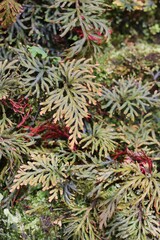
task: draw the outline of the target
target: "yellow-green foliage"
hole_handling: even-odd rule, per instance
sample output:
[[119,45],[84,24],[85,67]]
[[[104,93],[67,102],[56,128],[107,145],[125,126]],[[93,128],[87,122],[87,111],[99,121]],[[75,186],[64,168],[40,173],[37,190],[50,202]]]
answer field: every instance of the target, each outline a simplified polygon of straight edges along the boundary
[[[0,156],[0,239],[7,240],[27,239],[54,240],[160,240],[159,224],[160,198],[159,150],[160,144],[160,102],[159,83],[160,75],[159,58],[160,54],[158,29],[159,13],[157,9],[159,5],[158,1],[153,1],[64,0],[48,0],[36,1],[28,0],[16,2],[12,0],[3,0],[0,4]],[[147,43],[144,39],[152,41]]]

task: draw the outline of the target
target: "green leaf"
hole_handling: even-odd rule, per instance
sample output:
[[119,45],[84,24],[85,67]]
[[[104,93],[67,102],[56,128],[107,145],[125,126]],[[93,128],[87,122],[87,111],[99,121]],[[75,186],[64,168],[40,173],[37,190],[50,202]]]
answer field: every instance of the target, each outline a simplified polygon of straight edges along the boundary
[[27,46],[29,52],[31,53],[32,57],[35,57],[39,55],[42,56],[42,59],[46,58],[48,56],[46,52],[44,51],[42,47],[32,46]]

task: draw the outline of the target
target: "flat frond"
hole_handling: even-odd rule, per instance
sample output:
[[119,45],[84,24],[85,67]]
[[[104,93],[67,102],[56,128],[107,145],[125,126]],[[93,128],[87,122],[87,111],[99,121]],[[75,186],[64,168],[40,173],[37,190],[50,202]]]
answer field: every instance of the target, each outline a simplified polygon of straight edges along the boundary
[[81,137],[84,124],[83,119],[89,117],[88,106],[92,104],[94,105],[96,104],[95,95],[101,93],[100,85],[95,83],[91,81],[94,77],[92,73],[94,66],[95,65],[89,64],[88,60],[81,59],[77,61],[73,60],[62,63],[59,69],[59,87],[49,93],[49,97],[42,103],[41,102],[42,107],[41,114],[45,114],[48,111],[53,111],[53,116],[54,122],[61,121],[59,120],[64,119],[66,125],[69,129],[70,136],[69,138],[70,146],[73,150],[75,144],[78,144],[77,139]]
[[155,214],[153,210],[148,211],[146,210],[146,206],[144,205],[142,210],[142,206],[141,204],[131,208],[127,208],[123,210],[116,213],[113,219],[109,225],[107,227],[107,234],[105,234],[109,237],[115,236],[115,239],[131,239],[144,240],[144,239],[148,240],[153,239],[151,240],[158,239],[160,235],[159,222],[158,216],[155,216]]
[[[33,57],[29,52],[30,51],[23,48],[20,49],[22,50],[18,50],[19,54],[19,59],[21,68],[23,73],[21,79],[22,84],[23,84],[24,88],[23,92],[26,94],[26,97],[31,96],[36,96],[36,98],[40,98],[41,94],[44,93],[49,93],[51,88],[53,88],[54,84],[54,76],[55,68],[51,61],[48,57],[44,58],[43,59],[43,54],[41,58],[37,57]],[[25,51],[29,51],[27,55]]]
[[[118,208],[126,208],[126,206],[135,206],[139,204],[144,204],[145,201],[150,201],[147,207],[147,211],[153,210],[159,213],[159,202],[160,196],[159,183],[160,179],[156,169],[155,168],[151,174],[142,174],[140,167],[136,162],[136,164],[132,163],[128,164],[124,163],[120,168],[112,170],[115,174],[120,173],[119,180],[121,180],[117,189],[117,193],[100,203],[100,208],[102,209],[100,217],[100,228],[103,228],[103,226],[107,226],[107,222],[112,218]],[[102,186],[106,188],[109,185],[108,180],[110,176],[105,174],[105,178],[103,180],[102,177],[101,172],[98,173],[101,177],[101,181],[107,183]],[[106,170],[106,172],[108,171],[110,170]]]
[[42,185],[42,189],[43,191],[48,190],[50,193],[49,201],[52,201],[53,199],[57,199],[59,195],[63,195],[63,186],[66,181],[67,177],[66,173],[67,171],[67,167],[56,155],[49,153],[43,154],[45,153],[32,152],[31,155],[31,159],[33,159],[26,164],[21,165],[16,176],[15,177],[14,184],[11,189],[11,191],[15,191],[13,190],[18,189],[22,186],[25,185],[38,186],[36,185],[40,184]]
[[139,124],[136,124],[127,126],[123,123],[121,123],[120,130],[122,133],[122,141],[126,142],[129,148],[133,148],[136,152],[138,149],[142,149],[148,152],[152,152],[153,150],[152,146],[160,146],[160,144],[156,136],[156,134],[153,128],[153,124],[152,123],[148,117],[148,115],[145,115],[147,116],[142,119],[141,120]]
[[[4,164],[1,165],[3,166],[1,170],[1,178],[6,173],[10,175],[12,173],[18,168],[21,162],[23,162],[23,158],[29,155],[30,149],[28,148],[34,144],[34,143],[33,139],[28,135],[27,134],[25,135],[21,133],[14,132],[12,133],[6,130],[0,134],[0,162]],[[4,171],[5,169],[5,173]]]
[[88,207],[82,206],[81,208],[79,207],[72,208],[71,217],[66,219],[66,220],[64,221],[69,222],[66,226],[65,231],[65,239],[72,239],[76,240],[90,239],[97,240],[101,238],[97,235],[99,235],[94,226],[95,226],[96,223],[92,215],[92,207]]
[[92,132],[87,133],[82,135],[82,139],[80,140],[79,144],[81,144],[83,149],[87,149],[89,150],[91,148],[92,155],[93,154],[99,153],[97,154],[101,157],[102,155],[106,157],[109,155],[109,152],[114,151],[116,147],[117,144],[116,139],[118,139],[118,133],[117,133],[114,131],[112,126],[102,126],[102,124],[99,124],[95,122],[93,125]]
[[0,61],[0,96],[0,100],[5,99],[14,95],[17,91],[17,89],[20,85],[20,77],[18,74],[17,60],[13,60],[9,62],[8,60],[3,60],[5,61]]
[[[83,53],[83,55],[87,55],[87,51],[96,54],[101,49],[100,45],[101,45],[107,41],[109,36],[109,30],[107,26],[107,21],[101,18],[104,11],[104,6],[107,6],[103,0],[99,0],[95,2],[89,0],[83,1],[79,1],[73,0],[75,1],[55,1],[54,7],[56,10],[53,21],[54,22],[60,25],[60,28],[62,32],[61,35],[63,37],[68,33],[73,33],[78,38],[70,48],[66,50],[67,58],[71,58],[75,55],[79,54],[82,49],[86,49]],[[90,11],[87,10],[90,9]]]
[[139,82],[132,78],[127,80],[126,80],[122,78],[118,81],[114,81],[114,85],[112,89],[110,90],[106,88],[103,89],[103,94],[101,98],[103,102],[103,109],[108,109],[111,118],[115,113],[117,113],[124,116],[134,121],[141,114],[147,112],[149,107],[159,107],[160,105],[160,95],[156,90],[152,95],[150,91],[153,85],[149,83],[143,84],[139,80]]

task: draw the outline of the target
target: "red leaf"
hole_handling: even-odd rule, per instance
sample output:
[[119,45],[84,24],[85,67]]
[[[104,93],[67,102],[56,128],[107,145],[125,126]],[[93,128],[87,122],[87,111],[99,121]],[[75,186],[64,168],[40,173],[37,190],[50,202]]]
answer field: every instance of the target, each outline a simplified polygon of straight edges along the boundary
[[60,128],[60,126],[56,124],[52,123],[49,123],[47,122],[33,128],[34,127],[27,127],[27,126],[24,128],[29,128],[30,132],[31,137],[32,136],[41,135],[41,136],[43,140],[50,139],[56,139],[61,138],[68,139],[69,136],[68,131],[69,131],[68,128]]
[[[125,154],[125,161],[129,164],[131,162],[138,162],[139,165],[142,173],[144,174],[148,173],[146,172],[152,173],[153,163],[152,164],[152,159],[148,157],[144,151],[134,152],[128,149],[126,149],[122,151],[117,151],[117,152],[113,158],[113,159],[117,160],[120,156],[124,156]],[[124,160],[124,157],[123,158]]]

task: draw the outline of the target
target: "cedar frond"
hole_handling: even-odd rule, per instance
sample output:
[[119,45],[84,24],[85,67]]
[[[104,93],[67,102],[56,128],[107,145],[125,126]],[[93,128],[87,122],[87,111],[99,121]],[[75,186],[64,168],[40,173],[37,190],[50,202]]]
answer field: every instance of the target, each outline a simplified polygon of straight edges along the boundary
[[17,89],[20,85],[20,77],[18,74],[17,60],[13,60],[9,62],[8,60],[3,60],[5,61],[0,61],[0,96],[0,100],[5,99],[8,97],[14,96],[14,95],[17,91]]
[[58,70],[57,75],[55,74],[56,81],[59,85],[59,87],[49,93],[49,97],[41,104],[43,107],[40,114],[44,114],[48,111],[53,111],[53,118],[55,123],[59,120],[64,119],[66,125],[69,129],[70,136],[69,141],[71,149],[73,149],[75,144],[78,144],[77,139],[81,137],[84,124],[83,121],[84,118],[88,118],[89,116],[88,106],[92,104],[94,105],[96,104],[95,95],[101,93],[100,84],[94,83],[92,80],[94,77],[93,73],[92,73],[95,66],[89,63],[90,60],[81,59],[77,61],[73,60],[72,61],[62,62]]
[[160,144],[158,140],[155,132],[153,128],[153,124],[150,119],[149,116],[151,114],[147,114],[146,116],[141,119],[139,124],[131,124],[128,126],[122,122],[121,121],[120,130],[122,134],[122,142],[123,140],[126,144],[127,142],[128,147],[131,148],[135,149],[135,151],[139,151],[137,150],[142,149],[148,152],[152,152],[153,150],[152,146],[160,146]]
[[147,211],[146,207],[147,203],[147,201],[143,206],[140,204],[136,206],[129,208],[124,209],[121,211],[117,211],[112,221],[108,224],[107,229],[107,233],[105,234],[109,237],[115,236],[114,237],[114,239],[118,240],[119,239],[130,239],[145,240],[143,239],[149,240],[153,240],[157,239],[158,240],[160,235],[160,230],[159,225],[158,223],[159,219],[157,215],[154,214],[156,213],[152,210]]
[[23,160],[24,156],[28,156],[30,151],[29,147],[35,144],[34,143],[33,139],[30,136],[26,134],[27,135],[21,134],[23,133],[12,132],[5,130],[0,135],[0,162],[6,163],[4,167],[6,172],[4,174],[2,170],[1,176],[2,178],[2,175],[7,173],[10,174],[9,171],[9,170],[13,173],[19,166],[22,161],[23,163]]
[[67,165],[63,163],[63,161],[56,155],[48,153],[44,154],[44,153],[41,154],[37,152],[32,152],[31,155],[31,159],[33,159],[26,164],[21,165],[16,176],[15,177],[14,184],[11,189],[11,191],[15,191],[13,190],[18,189],[22,186],[25,185],[37,186],[38,183],[42,184],[42,189],[43,191],[48,190],[50,193],[49,201],[51,201],[54,199],[58,199],[59,194],[63,196],[63,184],[66,184],[67,176],[66,174],[67,170]]
[[[67,58],[71,58],[81,52],[82,48],[84,50],[82,56],[86,55],[89,51],[96,54],[101,48],[101,44],[105,43],[108,39],[110,32],[107,26],[107,21],[101,18],[104,11],[105,4],[103,0],[94,1],[88,0],[84,1],[80,0],[79,1],[75,0],[71,1],[60,0],[56,0],[53,6],[56,10],[54,17],[53,22],[58,24],[61,26],[60,30],[62,31],[61,36],[64,37],[68,32],[77,34],[78,40],[73,43],[70,48],[66,50],[66,54]],[[77,32],[76,33],[76,29],[81,30]]]
[[91,152],[94,156],[97,152],[99,157],[103,156],[107,157],[109,153],[109,152],[114,151],[117,145],[116,139],[120,138],[119,137],[118,134],[113,128],[113,126],[104,126],[95,122],[93,125],[92,132],[87,133],[82,135],[82,139],[80,140],[79,144],[81,144],[83,149],[91,149]]
[[[135,206],[138,204],[142,204],[146,201],[150,201],[147,207],[147,210],[153,210],[158,213],[160,209],[160,191],[159,186],[160,176],[156,169],[150,174],[142,174],[140,167],[137,163],[132,163],[128,164],[124,163],[119,169],[112,170],[112,174],[120,173],[119,179],[123,182],[119,184],[119,185],[115,194],[109,198],[101,202],[100,206],[101,210],[100,219],[100,228],[107,226],[107,222],[113,217],[116,212],[116,210],[120,207],[126,208],[126,206]],[[103,172],[99,172],[99,176],[100,176],[99,180],[103,182],[103,187],[107,188],[109,177],[110,179],[110,173],[108,176],[105,172],[110,171],[110,169],[106,170],[103,170],[104,174],[104,179],[102,173]],[[102,185],[101,188],[102,190]]]
[[95,225],[96,223],[93,217],[92,211],[92,207],[86,207],[82,205],[81,207],[72,207],[71,210],[71,217],[70,217],[65,220],[66,224],[68,222],[65,229],[65,239],[67,239],[67,240],[72,238],[74,240],[81,240],[88,239],[96,240],[100,239],[98,232],[97,230],[96,232]]
[[43,58],[43,56],[40,58],[36,56],[35,58],[28,52],[30,51],[22,47],[21,48],[21,49],[15,50],[18,52],[19,56],[20,66],[22,70],[22,72],[21,81],[24,86],[24,88],[23,93],[26,94],[26,97],[31,96],[36,96],[36,98],[40,98],[41,94],[45,92],[49,93],[52,86],[53,89],[54,83],[54,76],[55,68],[53,64],[52,65],[52,61],[49,57]]
[[160,94],[156,90],[152,95],[150,91],[152,87],[152,83],[148,83],[142,84],[142,82],[138,81],[137,81],[133,78],[126,80],[122,78],[118,81],[114,81],[114,85],[111,90],[106,88],[103,89],[103,94],[101,98],[103,102],[103,109],[109,110],[108,111],[111,117],[116,113],[120,115],[124,115],[125,117],[131,119],[133,122],[140,114],[148,112],[148,108],[160,106]]

